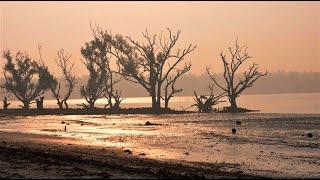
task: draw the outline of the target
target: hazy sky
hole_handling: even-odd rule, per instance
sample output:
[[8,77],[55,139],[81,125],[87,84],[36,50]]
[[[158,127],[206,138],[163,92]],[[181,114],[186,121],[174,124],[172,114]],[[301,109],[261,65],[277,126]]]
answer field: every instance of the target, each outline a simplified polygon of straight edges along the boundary
[[274,71],[280,70],[293,71],[320,71],[320,22],[320,2],[315,2],[0,2],[1,24],[1,50],[9,49],[15,52],[19,50],[27,51],[31,56],[38,57],[36,45],[41,44],[43,48],[43,55],[51,70],[57,69],[54,60],[58,48],[63,48],[72,53],[72,60],[76,62],[76,68],[78,75],[87,74],[80,60],[80,48],[85,42],[90,40],[91,36],[89,25],[91,20],[104,28],[111,29],[112,33],[121,33],[139,39],[142,31],[147,28],[149,32],[159,33],[169,27],[173,30],[183,30],[179,46],[187,46],[187,43],[194,43],[198,46],[196,50],[185,59],[192,62],[192,73],[197,74],[203,73],[206,65],[213,67],[216,72],[222,72],[219,56],[220,51],[227,52],[227,48],[238,37],[240,42],[247,45],[249,54],[254,57],[251,61],[258,63],[263,70]]

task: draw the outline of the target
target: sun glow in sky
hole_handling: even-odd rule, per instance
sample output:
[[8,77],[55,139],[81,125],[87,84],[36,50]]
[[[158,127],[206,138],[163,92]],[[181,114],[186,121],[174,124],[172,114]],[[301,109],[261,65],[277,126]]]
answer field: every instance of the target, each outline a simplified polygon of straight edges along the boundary
[[43,55],[47,64],[52,71],[59,70],[54,61],[58,49],[63,48],[72,54],[72,60],[76,62],[77,75],[87,74],[80,60],[80,48],[91,38],[90,21],[94,22],[104,28],[110,29],[113,34],[120,33],[141,40],[141,32],[147,28],[149,32],[159,33],[169,27],[174,31],[182,30],[182,35],[178,47],[185,47],[190,43],[197,44],[197,49],[187,57],[186,61],[191,61],[193,65],[191,71],[194,75],[203,73],[207,65],[212,67],[217,72],[222,72],[219,56],[220,51],[227,52],[229,46],[238,38],[240,43],[247,45],[249,54],[253,57],[252,61],[260,64],[262,70],[275,71],[281,70],[290,71],[320,71],[320,27],[320,2],[315,2],[0,2],[1,24],[1,50],[9,49],[15,52],[19,50],[26,51],[33,57],[38,57],[36,45],[41,44],[43,48]]

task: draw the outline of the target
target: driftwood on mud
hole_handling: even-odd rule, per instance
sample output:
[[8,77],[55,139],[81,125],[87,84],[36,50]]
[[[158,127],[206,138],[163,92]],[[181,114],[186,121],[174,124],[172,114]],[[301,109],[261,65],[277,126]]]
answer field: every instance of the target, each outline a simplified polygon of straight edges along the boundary
[[198,96],[195,90],[194,92],[194,96],[195,104],[192,106],[196,106],[198,110],[198,112],[212,112],[213,110],[213,106],[219,103],[219,102],[223,102],[225,101],[220,101],[221,98],[225,96],[225,93],[223,93],[219,95],[215,96],[213,93],[213,85],[209,85],[210,93],[210,95],[208,96],[202,95]]

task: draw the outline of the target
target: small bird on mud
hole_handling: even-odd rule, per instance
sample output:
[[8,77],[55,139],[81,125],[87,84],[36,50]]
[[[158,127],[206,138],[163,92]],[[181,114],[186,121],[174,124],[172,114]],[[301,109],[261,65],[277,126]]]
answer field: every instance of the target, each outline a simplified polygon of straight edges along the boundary
[[66,132],[67,129],[66,126],[65,124],[64,131]]
[[235,134],[236,134],[236,129],[234,128],[232,128],[232,133]]

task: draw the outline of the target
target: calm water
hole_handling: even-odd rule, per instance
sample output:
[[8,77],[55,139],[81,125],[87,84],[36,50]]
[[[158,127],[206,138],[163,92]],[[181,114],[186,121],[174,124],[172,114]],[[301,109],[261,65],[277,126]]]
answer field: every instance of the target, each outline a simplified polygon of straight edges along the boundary
[[[251,109],[259,110],[264,113],[320,113],[320,93],[301,93],[297,94],[279,94],[257,95],[243,95],[238,98],[238,106],[245,107]],[[193,97],[189,96],[190,97],[175,97],[171,100],[170,107],[178,110],[185,109],[195,110],[195,108],[190,108],[190,107],[194,102]],[[135,98],[126,98],[122,103],[122,107],[149,107],[152,105],[150,104],[151,98],[149,97],[137,97]],[[71,107],[79,107],[76,105],[86,102],[82,99],[72,99],[68,101]],[[45,107],[49,107],[52,108],[57,107],[55,100],[45,100]],[[105,99],[101,99],[97,101],[97,107],[103,107],[106,101]],[[19,102],[12,102],[10,107],[18,107]],[[220,108],[229,104],[226,102],[220,104],[215,107]],[[34,107],[35,103],[31,106]]]

